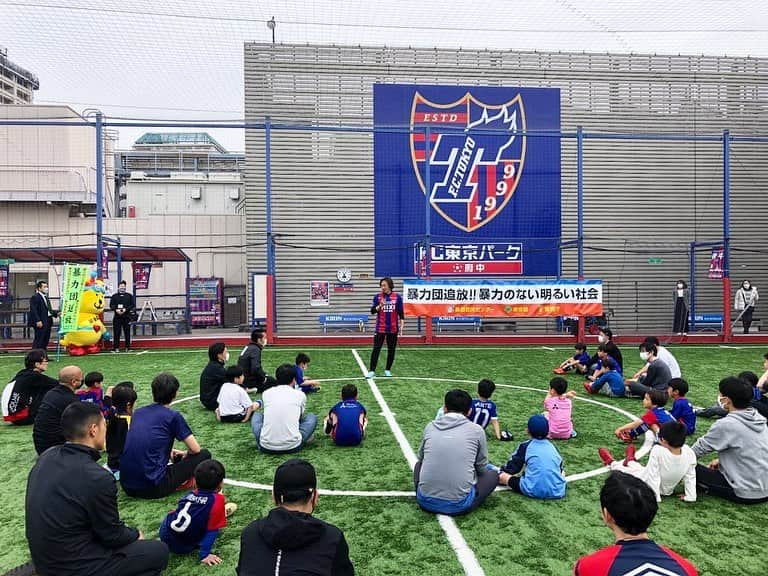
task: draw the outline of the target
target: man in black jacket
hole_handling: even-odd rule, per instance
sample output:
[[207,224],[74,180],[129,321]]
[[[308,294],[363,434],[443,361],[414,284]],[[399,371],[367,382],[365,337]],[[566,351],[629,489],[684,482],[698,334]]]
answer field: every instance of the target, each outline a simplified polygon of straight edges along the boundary
[[120,343],[121,331],[125,336],[125,350],[130,351],[131,336],[130,331],[130,315],[135,306],[134,296],[129,292],[127,292],[127,283],[123,279],[118,286],[118,292],[112,295],[110,299],[110,309],[114,312],[113,323],[113,352],[118,352]]
[[205,408],[212,411],[218,409],[218,396],[222,386],[226,379],[225,363],[229,360],[229,355],[225,343],[221,342],[215,342],[208,347],[209,362],[201,373],[200,380],[200,400]]
[[153,576],[161,574],[167,565],[169,552],[165,544],[159,541],[144,541],[141,532],[127,526],[120,520],[117,505],[117,488],[112,474],[97,463],[105,446],[106,422],[96,404],[76,402],[67,408],[62,416],[62,427],[68,443],[50,449],[39,458],[29,475],[26,494],[26,535],[36,573],[42,576],[82,576],[96,574],[127,576]]
[[18,425],[24,425],[33,423],[40,405],[46,393],[53,388],[58,385],[58,381],[44,374],[48,366],[48,359],[46,351],[42,349],[33,349],[25,355],[25,368],[17,373],[14,378],[6,387],[8,393],[7,404],[5,398],[5,391],[3,397],[3,413],[5,421]]
[[239,576],[252,576],[277,573],[277,565],[281,574],[309,573],[327,576],[354,576],[354,568],[349,558],[348,546],[341,530],[312,516],[318,500],[316,472],[309,462],[293,458],[281,464],[276,471],[273,486],[273,498],[277,507],[271,510],[266,518],[253,522],[242,532],[240,554],[236,571]]
[[243,349],[238,360],[238,365],[245,371],[245,384],[246,388],[255,388],[260,392],[278,384],[273,377],[266,375],[261,362],[262,351],[266,344],[266,335],[264,331],[260,329],[252,331],[249,344]]
[[66,440],[61,425],[61,418],[64,411],[69,405],[78,401],[75,391],[82,386],[83,374],[79,367],[73,365],[62,368],[59,372],[59,385],[55,386],[45,394],[35,417],[32,436],[35,448],[38,454],[42,454],[46,450],[52,446],[63,444]]
[[44,281],[38,281],[36,287],[36,291],[29,300],[29,311],[27,319],[27,324],[34,329],[34,337],[32,345],[32,349],[47,349],[49,341],[54,318],[58,316],[58,312],[52,308],[48,294],[48,284]]

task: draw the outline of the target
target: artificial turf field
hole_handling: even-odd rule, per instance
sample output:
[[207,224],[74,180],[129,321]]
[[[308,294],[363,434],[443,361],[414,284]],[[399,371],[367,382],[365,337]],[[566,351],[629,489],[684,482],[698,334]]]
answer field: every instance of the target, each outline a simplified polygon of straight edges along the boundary
[[[552,368],[573,351],[567,348],[495,348],[399,347],[393,378],[376,377],[375,382],[412,449],[417,451],[424,426],[433,418],[446,390],[460,386],[476,397],[476,382],[482,378],[494,379],[500,423],[515,435],[515,442],[497,442],[489,431],[489,461],[501,465],[524,435],[528,416],[540,411]],[[515,575],[570,574],[577,557],[612,543],[612,534],[600,521],[598,496],[603,474],[570,482],[565,500],[541,502],[505,491],[493,494],[476,512],[456,519],[456,525],[486,575]],[[321,494],[316,516],[339,526],[345,533],[356,572],[362,575],[458,575],[464,572],[436,516],[420,511],[411,496]],[[358,448],[337,448],[321,432],[299,455],[316,465],[320,490],[376,492],[413,490],[410,467],[351,349],[303,349],[313,358],[306,377],[324,380],[321,393],[309,395],[308,410],[322,417],[337,400],[342,385],[355,382],[370,419],[366,440]],[[690,505],[670,496],[663,501],[650,535],[690,559],[703,575],[764,575],[768,569],[764,536],[768,504],[747,507],[700,495],[699,502]],[[24,531],[24,498],[27,475],[35,459],[30,427],[19,428],[2,425],[0,429],[0,573],[29,560]],[[105,375],[105,386],[127,379],[134,380],[141,405],[151,402],[151,377],[166,369],[181,380],[180,400],[198,394],[198,377],[208,358],[205,350],[170,351],[91,356],[52,362],[47,373],[53,376],[65,364],[77,364],[86,372],[97,369]],[[194,398],[175,405],[185,416],[199,442],[225,465],[228,479],[270,485],[276,465],[292,456],[269,456],[257,452],[249,425],[220,425]],[[628,418],[608,407],[616,406],[638,416],[643,411],[639,400],[599,398],[596,403],[574,400],[573,420],[579,437],[557,442],[568,476],[599,468],[598,447],[607,446],[617,455],[624,449],[611,432]],[[714,403],[720,378],[746,370],[761,373],[763,347],[732,348],[671,346],[691,387],[689,398],[697,407]],[[227,485],[225,495],[240,506],[212,550],[224,559],[219,567],[202,567],[195,556],[172,557],[166,575],[233,574],[237,562],[240,532],[249,522],[266,514],[272,506],[268,490]],[[119,492],[121,518],[150,537],[156,535],[160,522],[181,495],[151,502],[132,499]],[[262,359],[266,368],[293,361],[298,349],[266,348]],[[22,355],[0,355],[0,382],[8,382],[23,365]],[[630,375],[642,366],[635,347],[624,346],[625,373]],[[579,377],[569,376],[569,386],[585,398]],[[711,421],[699,420],[697,436],[708,429]],[[358,348],[359,355],[366,364],[371,349]],[[231,350],[233,362],[240,350]]]

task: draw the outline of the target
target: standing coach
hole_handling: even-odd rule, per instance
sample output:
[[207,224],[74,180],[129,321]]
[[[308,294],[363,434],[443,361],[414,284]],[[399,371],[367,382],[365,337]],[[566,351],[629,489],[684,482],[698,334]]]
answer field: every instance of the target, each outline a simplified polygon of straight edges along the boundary
[[119,352],[120,336],[122,330],[125,336],[125,350],[130,351],[130,340],[131,336],[130,331],[130,316],[135,307],[134,295],[127,291],[127,283],[123,279],[118,286],[118,292],[112,295],[110,301],[110,309],[114,312],[113,325],[113,352]]

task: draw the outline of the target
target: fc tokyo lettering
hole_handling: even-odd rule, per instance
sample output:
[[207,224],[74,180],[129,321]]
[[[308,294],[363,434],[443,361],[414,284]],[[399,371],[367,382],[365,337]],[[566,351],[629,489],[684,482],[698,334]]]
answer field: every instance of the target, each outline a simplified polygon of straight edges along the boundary
[[[512,274],[538,276],[557,276],[560,232],[560,90],[539,88],[376,84],[374,88],[374,159],[376,274],[410,276],[422,260],[426,260],[427,214],[429,214],[430,274],[463,275]],[[473,247],[483,247],[485,257],[471,257]],[[458,250],[463,256],[453,257]]]

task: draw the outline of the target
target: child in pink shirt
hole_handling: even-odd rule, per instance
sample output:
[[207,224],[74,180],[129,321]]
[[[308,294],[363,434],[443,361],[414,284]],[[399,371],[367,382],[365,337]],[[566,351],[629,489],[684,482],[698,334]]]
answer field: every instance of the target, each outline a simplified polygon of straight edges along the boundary
[[549,390],[547,397],[544,401],[544,415],[549,421],[549,433],[547,437],[550,439],[568,439],[576,436],[577,434],[573,427],[571,418],[572,410],[572,403],[571,399],[576,395],[575,391],[566,392],[567,388],[567,381],[561,377],[555,377],[550,381]]

